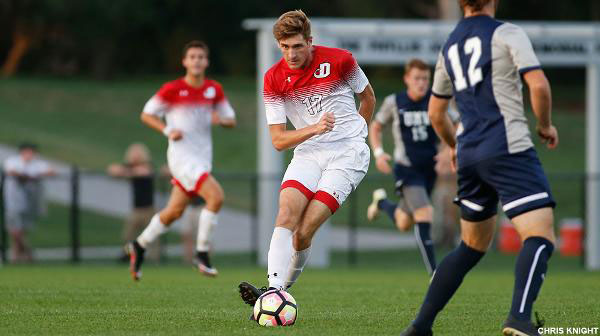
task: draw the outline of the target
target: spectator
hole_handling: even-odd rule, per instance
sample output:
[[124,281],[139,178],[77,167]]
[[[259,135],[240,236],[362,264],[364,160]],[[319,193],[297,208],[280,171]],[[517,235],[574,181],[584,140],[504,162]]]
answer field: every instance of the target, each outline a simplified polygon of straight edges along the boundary
[[38,158],[37,145],[30,143],[22,143],[19,148],[19,154],[8,158],[4,164],[4,171],[6,175],[6,180],[4,188],[4,198],[7,229],[11,238],[11,262],[32,262],[32,251],[26,239],[27,232],[32,230],[36,219],[45,211],[43,199],[43,187],[41,182],[42,178],[55,175],[55,170],[46,162]]
[[[124,163],[114,163],[108,166],[107,172],[110,176],[120,178],[126,178],[131,181],[133,202],[132,201],[133,208],[131,213],[126,219],[122,235],[123,242],[126,242],[134,239],[150,220],[155,213],[154,202],[154,169],[151,163],[151,157],[148,149],[143,143],[133,143],[127,148],[124,159]],[[158,260],[160,256],[160,250],[157,244],[151,250],[149,254],[151,259]],[[121,258],[122,261],[128,261],[128,257],[124,254]]]

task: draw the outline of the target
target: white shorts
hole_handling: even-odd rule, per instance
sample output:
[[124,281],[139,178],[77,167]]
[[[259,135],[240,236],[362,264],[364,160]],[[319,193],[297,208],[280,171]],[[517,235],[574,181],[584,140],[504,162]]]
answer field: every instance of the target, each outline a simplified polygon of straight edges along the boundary
[[171,183],[179,188],[183,191],[191,198],[198,196],[198,192],[199,192],[203,182],[210,176],[211,165],[201,160],[195,160],[191,159],[182,164],[173,164],[169,161],[169,167],[172,177]]
[[314,199],[321,201],[329,207],[333,214],[358,185],[367,173],[370,160],[370,151],[368,145],[362,141],[341,141],[329,143],[315,144],[304,144],[296,148],[293,158],[288,166],[283,179],[281,190],[290,187],[300,190],[309,200]]

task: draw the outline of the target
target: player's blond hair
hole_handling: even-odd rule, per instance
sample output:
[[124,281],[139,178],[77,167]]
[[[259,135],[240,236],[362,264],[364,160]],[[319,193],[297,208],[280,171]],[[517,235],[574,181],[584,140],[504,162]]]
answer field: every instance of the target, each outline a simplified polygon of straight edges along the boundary
[[475,11],[479,11],[483,9],[488,3],[492,1],[493,0],[459,0],[459,4],[463,9],[467,6],[471,8],[471,9]]
[[302,10],[295,10],[293,11],[289,11],[281,15],[273,26],[273,33],[274,37],[277,41],[291,37],[299,34],[303,36],[306,41],[311,37],[311,25],[310,21],[306,15]]
[[147,146],[142,143],[136,142],[129,145],[127,149],[125,154],[124,159],[127,164],[134,164],[151,163],[151,157],[150,152]]

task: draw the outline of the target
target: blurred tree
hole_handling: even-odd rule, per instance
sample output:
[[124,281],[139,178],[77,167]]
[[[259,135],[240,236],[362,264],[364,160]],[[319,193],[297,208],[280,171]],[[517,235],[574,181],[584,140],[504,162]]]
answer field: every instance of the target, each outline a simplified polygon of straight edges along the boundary
[[[241,26],[243,19],[253,17],[276,17],[285,11],[301,8],[311,17],[359,17],[363,18],[410,19],[456,18],[456,0],[403,0],[366,2],[362,0],[225,0],[143,0],[87,0],[83,1],[65,0],[0,0],[0,73],[7,77],[18,71],[62,75],[84,74],[99,78],[109,78],[115,75],[131,75],[180,72],[181,46],[190,39],[204,39],[211,48],[211,73],[245,75],[251,74],[255,68],[255,36],[253,32],[244,31]],[[501,1],[498,16],[515,20],[569,20],[573,21],[600,20],[600,0],[554,1],[552,7],[544,0],[521,0],[518,7],[509,1]]]

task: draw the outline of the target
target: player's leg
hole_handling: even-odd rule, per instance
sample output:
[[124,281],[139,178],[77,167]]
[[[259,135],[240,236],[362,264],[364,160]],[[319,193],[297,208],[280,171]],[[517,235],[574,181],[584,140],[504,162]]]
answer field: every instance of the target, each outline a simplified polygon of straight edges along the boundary
[[[462,241],[458,247],[447,255],[440,263],[434,274],[425,298],[417,317],[413,322],[413,327],[415,331],[412,335],[426,335],[430,332],[437,314],[441,311],[454,294],[461,284],[465,276],[481,259],[489,247],[493,237],[496,220],[496,215],[479,222],[473,222],[465,220],[461,220],[461,233]],[[405,335],[411,335],[409,332]]]
[[415,222],[411,212],[407,205],[405,200],[401,200],[398,205],[394,213],[394,218],[395,224],[399,231],[405,232],[414,226]]
[[[282,289],[286,289],[286,281],[289,267],[294,254],[294,250],[292,246],[292,236],[300,221],[303,213],[313,193],[296,180],[286,180],[282,185],[279,201],[279,209],[268,253],[268,287],[258,288],[247,282],[240,283],[239,290],[242,300],[249,305],[253,306],[260,295],[265,292],[268,288]],[[292,175],[286,173],[287,177]]]
[[433,242],[431,236],[431,225],[433,218],[433,208],[427,191],[423,185],[408,185],[403,187],[403,191],[404,199],[415,223],[414,230],[416,241],[424,261],[426,268],[430,275],[435,271],[436,265]]
[[222,187],[215,178],[207,174],[203,180],[199,189],[198,195],[204,199],[206,204],[200,213],[199,220],[196,244],[196,258],[194,262],[201,273],[210,276],[216,276],[218,272],[212,265],[209,257],[209,253],[211,246],[213,231],[218,222],[218,213],[222,206],[224,199],[224,193]]
[[[310,147],[301,150],[297,149],[292,160],[288,166],[280,188],[279,207],[268,253],[268,287],[280,289],[284,289],[290,264],[294,251],[292,244],[292,236],[298,225],[309,202],[313,197],[322,172],[321,168],[314,158]],[[266,286],[260,289],[246,282],[242,282],[239,286],[239,290],[242,300],[246,303],[253,306],[257,299],[267,288]]]
[[293,242],[294,253],[289,267],[286,286],[291,287],[297,280],[308,261],[312,239],[318,229],[339,207],[362,180],[366,174],[369,162],[369,148],[365,143],[360,143],[355,146],[351,145],[345,145],[332,151],[335,156],[331,159],[327,157],[330,153],[325,152],[322,157],[327,160],[327,166],[318,182],[317,191],[303,215],[300,225],[294,233]]
[[139,280],[141,276],[141,266],[144,259],[145,249],[161,235],[168,231],[169,226],[177,219],[181,217],[190,198],[190,196],[179,187],[174,185],[167,206],[158,213],[153,216],[148,225],[140,235],[132,242],[127,244],[126,249],[130,257],[130,271],[134,280]]
[[432,278],[427,294],[416,319],[401,335],[430,335],[432,326],[437,315],[443,308],[454,294],[462,282],[464,277],[481,259],[489,247],[493,237],[495,227],[498,198],[494,189],[480,178],[477,165],[458,169],[458,199],[457,203],[461,209],[461,243],[440,262]]

